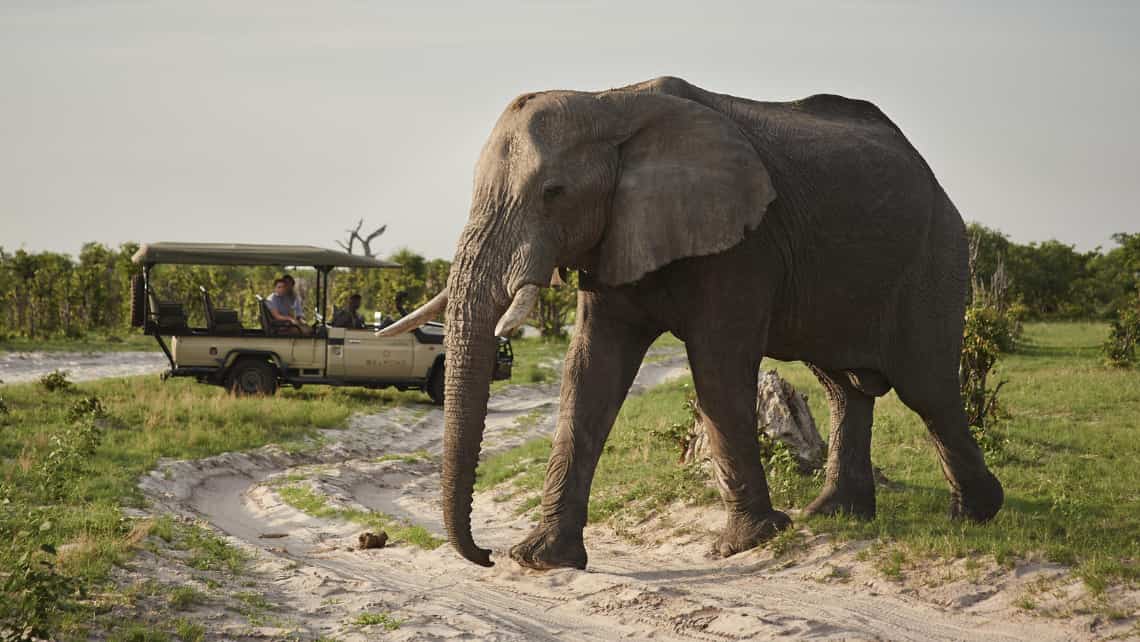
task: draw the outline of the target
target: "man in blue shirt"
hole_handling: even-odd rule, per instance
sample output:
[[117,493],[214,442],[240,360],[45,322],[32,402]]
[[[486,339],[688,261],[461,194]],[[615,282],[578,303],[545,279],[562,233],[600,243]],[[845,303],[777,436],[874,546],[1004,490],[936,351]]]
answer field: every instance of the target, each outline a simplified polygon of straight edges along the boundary
[[303,318],[303,310],[300,298],[293,290],[292,276],[286,275],[284,277],[276,279],[274,283],[274,292],[265,300],[270,314],[274,320],[287,322],[300,330],[301,334],[308,335],[312,333],[312,328],[305,324]]

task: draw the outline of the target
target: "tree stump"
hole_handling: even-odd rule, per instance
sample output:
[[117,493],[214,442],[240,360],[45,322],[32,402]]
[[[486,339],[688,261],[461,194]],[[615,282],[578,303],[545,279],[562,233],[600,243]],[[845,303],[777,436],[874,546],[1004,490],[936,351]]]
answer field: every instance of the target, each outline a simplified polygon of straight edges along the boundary
[[[826,448],[807,405],[807,396],[797,392],[791,384],[781,378],[775,369],[761,374],[758,384],[756,404],[757,412],[757,431],[771,439],[785,444],[796,460],[801,472],[809,473],[821,467],[825,459]],[[708,459],[707,428],[704,414],[697,406],[697,419],[690,431],[682,461],[686,463],[702,462]]]

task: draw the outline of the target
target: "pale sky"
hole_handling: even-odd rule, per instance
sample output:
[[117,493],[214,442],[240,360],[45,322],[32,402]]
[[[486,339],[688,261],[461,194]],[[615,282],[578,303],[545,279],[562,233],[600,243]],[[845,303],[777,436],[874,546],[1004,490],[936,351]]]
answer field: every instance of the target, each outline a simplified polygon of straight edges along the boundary
[[158,240],[309,243],[331,247],[362,216],[367,227],[390,225],[379,243],[382,253],[406,246],[432,257],[450,257],[468,211],[473,167],[480,148],[505,103],[520,92],[547,89],[604,89],[669,74],[718,92],[765,100],[796,99],[815,93],[835,93],[873,101],[897,123],[928,161],[965,218],[997,227],[1021,242],[1056,238],[1085,249],[1107,244],[1113,231],[1140,232],[1140,3],[1018,3],[996,8],[989,2],[607,2],[586,0],[554,3],[484,1],[460,3],[328,2],[76,2],[0,0],[0,247],[76,252],[84,241]]

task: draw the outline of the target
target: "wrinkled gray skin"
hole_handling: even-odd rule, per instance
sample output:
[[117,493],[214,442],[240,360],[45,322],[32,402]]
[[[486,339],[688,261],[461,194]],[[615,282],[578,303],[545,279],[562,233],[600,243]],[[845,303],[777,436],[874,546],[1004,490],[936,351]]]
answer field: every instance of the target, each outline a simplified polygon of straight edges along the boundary
[[832,426],[826,482],[806,513],[845,512],[870,519],[876,511],[870,445],[873,401],[893,387],[929,428],[951,490],[950,515],[980,521],[991,519],[1003,503],[1003,492],[969,433],[959,393],[957,372],[967,288],[967,240],[962,219],[920,155],[882,112],[867,102],[824,94],[789,103],[758,102],[708,92],[675,77],[597,93],[556,91],[520,96],[509,105],[494,128],[477,164],[471,215],[458,245],[448,287],[445,434],[443,473],[444,518],[451,544],[468,560],[490,566],[490,552],[473,543],[470,518],[474,476],[483,431],[495,350],[494,327],[521,286],[547,285],[555,267],[581,270],[576,327],[565,364],[558,424],[546,475],[541,522],[509,555],[531,568],[586,567],[583,533],[592,478],[607,435],[650,343],[669,330],[685,343],[701,408],[709,419],[711,450],[728,519],[714,551],[725,556],[749,549],[789,525],[789,517],[772,508],[757,443],[754,399],[761,357],[806,361],[824,384],[831,404]]

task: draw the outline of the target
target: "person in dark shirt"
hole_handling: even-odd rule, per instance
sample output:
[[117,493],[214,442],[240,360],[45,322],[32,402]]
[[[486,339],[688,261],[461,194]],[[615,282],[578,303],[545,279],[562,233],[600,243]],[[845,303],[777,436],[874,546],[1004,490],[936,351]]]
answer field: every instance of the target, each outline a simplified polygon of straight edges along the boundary
[[360,294],[352,294],[349,298],[346,307],[337,310],[333,317],[331,325],[334,327],[341,327],[355,329],[361,329],[365,327],[364,321],[359,311],[362,302],[362,298]]

